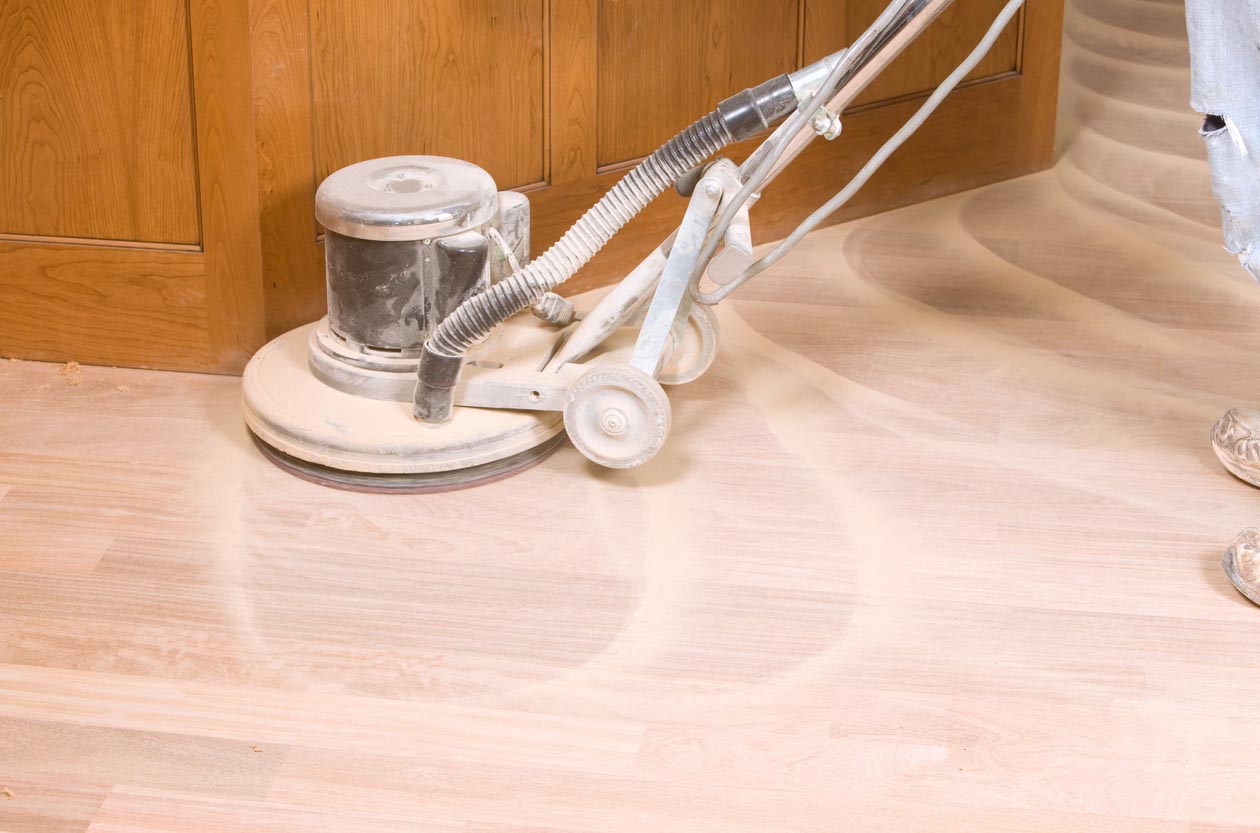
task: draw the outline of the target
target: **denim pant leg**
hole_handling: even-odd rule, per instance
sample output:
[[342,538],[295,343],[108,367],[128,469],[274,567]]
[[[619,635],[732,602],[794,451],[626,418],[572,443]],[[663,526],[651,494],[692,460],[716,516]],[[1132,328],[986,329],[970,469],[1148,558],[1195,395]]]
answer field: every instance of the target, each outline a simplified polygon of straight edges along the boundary
[[1228,250],[1237,255],[1252,277],[1260,281],[1260,0],[1185,0],[1191,57],[1192,107],[1206,116],[1202,131],[1212,172],[1213,190],[1222,207],[1224,233]]

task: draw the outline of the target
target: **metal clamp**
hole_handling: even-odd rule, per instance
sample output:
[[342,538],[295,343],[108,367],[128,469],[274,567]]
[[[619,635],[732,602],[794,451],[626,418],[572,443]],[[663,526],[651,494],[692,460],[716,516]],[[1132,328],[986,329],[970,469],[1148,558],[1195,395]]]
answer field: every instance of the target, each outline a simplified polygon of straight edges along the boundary
[[815,133],[826,140],[831,141],[837,138],[841,135],[843,128],[840,115],[825,107],[821,107],[815,114],[812,121],[812,127]]
[[[707,266],[709,279],[719,285],[728,284],[745,271],[753,262],[753,246],[751,232],[750,207],[758,201],[760,194],[752,194],[735,214],[723,237],[723,246],[713,257]],[[722,159],[710,167],[710,175],[718,180],[722,185],[724,201],[735,198],[744,185],[739,168],[728,160]]]

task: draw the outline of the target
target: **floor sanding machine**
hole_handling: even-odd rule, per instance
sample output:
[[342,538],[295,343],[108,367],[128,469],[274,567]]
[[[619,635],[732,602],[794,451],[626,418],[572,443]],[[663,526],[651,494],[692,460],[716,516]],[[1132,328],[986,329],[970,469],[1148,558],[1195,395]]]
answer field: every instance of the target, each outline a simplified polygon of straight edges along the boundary
[[[755,259],[748,214],[766,186],[814,140],[839,137],[843,109],[953,0],[895,0],[850,47],[805,68],[744,91],[723,102],[631,170],[542,256],[530,260],[529,201],[522,193],[499,192],[489,174],[468,162],[432,156],[393,157],[354,164],[331,175],[318,189],[315,214],[325,229],[328,317],[275,339],[252,358],[243,378],[245,419],[261,451],[273,461],[299,476],[342,488],[408,492],[460,487],[508,476],[542,459],[567,436],[585,457],[605,467],[630,468],[647,462],[663,447],[671,428],[671,406],[663,386],[685,384],[706,373],[718,350],[718,324],[711,307],[775,262],[845,203],[982,59],[1024,2],[1009,1],[975,49],[848,184],[767,255]],[[628,221],[672,185],[690,202],[675,232],[587,311],[554,292],[600,250]],[[741,166],[718,156],[724,147],[779,125]]]

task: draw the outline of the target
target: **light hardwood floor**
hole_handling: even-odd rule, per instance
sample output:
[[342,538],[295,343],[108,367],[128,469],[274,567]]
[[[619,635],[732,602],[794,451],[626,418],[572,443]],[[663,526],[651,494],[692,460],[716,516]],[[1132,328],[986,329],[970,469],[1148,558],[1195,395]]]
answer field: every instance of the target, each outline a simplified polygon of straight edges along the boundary
[[726,343],[712,375],[675,393],[675,432],[664,454],[630,474],[595,470],[570,447],[518,478],[466,492],[404,499],[330,492],[274,470],[246,442],[234,379],[91,368],[62,376],[55,365],[0,363],[0,829],[11,831],[578,833],[825,831],[1094,831],[1145,833],[1260,829],[1260,611],[1232,591],[1217,563],[1237,529],[1260,520],[1260,494],[1221,471],[1207,445],[1209,426],[1228,405],[1260,403],[1260,293],[1223,250],[1189,98],[1181,6],[1153,0],[1074,0],[1067,16],[1061,160],[1055,171],[820,232],[721,313]]

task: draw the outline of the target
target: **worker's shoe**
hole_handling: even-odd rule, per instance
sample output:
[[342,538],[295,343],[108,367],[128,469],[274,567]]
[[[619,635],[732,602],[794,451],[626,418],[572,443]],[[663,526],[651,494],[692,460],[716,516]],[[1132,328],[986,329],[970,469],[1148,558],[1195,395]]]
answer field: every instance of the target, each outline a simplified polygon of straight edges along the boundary
[[1222,562],[1222,566],[1226,574],[1237,589],[1253,603],[1260,604],[1260,529],[1252,527],[1243,530],[1226,552]]
[[1260,486],[1260,411],[1240,408],[1232,408],[1218,420],[1211,433],[1211,444],[1218,458],[1227,470],[1239,478],[1255,486]]

